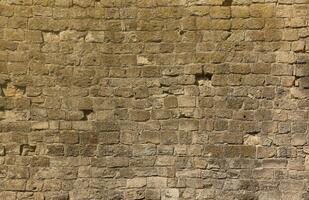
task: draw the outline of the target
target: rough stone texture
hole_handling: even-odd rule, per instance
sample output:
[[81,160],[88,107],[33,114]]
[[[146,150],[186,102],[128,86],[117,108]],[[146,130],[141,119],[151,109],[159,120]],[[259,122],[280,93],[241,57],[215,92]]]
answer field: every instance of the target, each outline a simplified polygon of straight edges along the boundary
[[183,200],[203,199],[224,200],[305,200],[309,199],[309,41],[309,0],[0,0],[0,200],[118,200],[122,199]]

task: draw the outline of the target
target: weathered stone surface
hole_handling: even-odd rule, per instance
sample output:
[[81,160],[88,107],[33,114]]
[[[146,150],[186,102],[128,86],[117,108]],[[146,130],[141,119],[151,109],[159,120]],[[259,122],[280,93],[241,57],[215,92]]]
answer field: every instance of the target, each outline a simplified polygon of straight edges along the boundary
[[230,200],[235,199],[265,200],[276,199],[309,199],[307,180],[309,176],[308,112],[309,108],[308,27],[308,0],[150,0],[8,0],[0,2],[0,200],[29,200],[151,199],[155,200],[202,199]]
[[161,177],[148,177],[147,180],[147,187],[152,188],[163,188],[167,187],[167,178]]
[[133,179],[128,179],[127,182],[127,187],[130,188],[141,188],[145,186],[146,186],[146,178],[135,178]]

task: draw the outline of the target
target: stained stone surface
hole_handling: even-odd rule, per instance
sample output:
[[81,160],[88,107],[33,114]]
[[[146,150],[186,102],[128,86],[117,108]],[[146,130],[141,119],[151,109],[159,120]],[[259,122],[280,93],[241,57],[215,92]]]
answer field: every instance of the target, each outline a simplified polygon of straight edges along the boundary
[[161,200],[309,200],[309,0],[0,0],[0,200]]

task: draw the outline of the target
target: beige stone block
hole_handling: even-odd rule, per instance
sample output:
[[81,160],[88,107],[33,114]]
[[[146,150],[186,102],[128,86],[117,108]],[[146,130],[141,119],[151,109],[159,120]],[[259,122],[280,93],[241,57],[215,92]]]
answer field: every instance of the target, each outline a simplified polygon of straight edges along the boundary
[[196,105],[196,97],[192,96],[178,96],[177,101],[178,99],[178,106],[181,107],[195,107]]
[[161,177],[148,177],[146,178],[147,180],[147,188],[166,188],[167,186],[167,178]]
[[134,178],[132,179],[128,179],[127,182],[127,187],[130,188],[141,188],[145,186],[146,186],[146,178]]

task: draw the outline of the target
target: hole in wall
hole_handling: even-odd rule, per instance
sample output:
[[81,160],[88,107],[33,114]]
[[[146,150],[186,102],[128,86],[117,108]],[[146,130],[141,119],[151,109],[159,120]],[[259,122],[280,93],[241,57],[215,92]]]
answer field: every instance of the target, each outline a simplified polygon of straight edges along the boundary
[[309,77],[301,77],[295,76],[294,86],[297,87],[299,87],[301,89],[309,89]]
[[180,35],[184,35],[185,33],[185,31],[184,30],[178,29],[179,36]]
[[26,86],[18,86],[11,84],[13,83],[8,82],[3,84],[2,84],[0,88],[0,96],[5,97],[19,97],[24,95],[26,90]]
[[91,116],[93,112],[94,111],[90,109],[88,110],[82,110],[84,116],[83,117],[81,120],[86,121],[91,119]]
[[256,135],[260,133],[260,131],[254,130],[246,132],[248,135]]
[[35,145],[23,144],[20,146],[20,155],[27,155],[31,152],[33,153],[34,151],[35,153],[36,147]]
[[224,0],[222,4],[222,6],[231,6],[233,2],[233,0]]
[[196,79],[195,84],[196,85],[203,85],[203,83],[207,81],[211,81],[213,76],[213,74],[208,72],[204,72],[204,70],[202,73],[198,74],[195,75],[195,81]]
[[0,89],[0,95],[1,97],[5,97],[4,91],[3,90],[1,86]]

